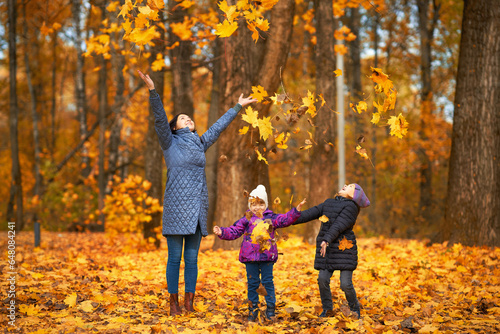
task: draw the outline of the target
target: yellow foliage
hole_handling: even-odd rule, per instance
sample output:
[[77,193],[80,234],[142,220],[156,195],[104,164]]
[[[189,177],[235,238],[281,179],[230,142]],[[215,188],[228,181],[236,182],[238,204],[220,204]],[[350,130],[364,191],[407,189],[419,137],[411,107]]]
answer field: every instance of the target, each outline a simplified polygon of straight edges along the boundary
[[132,175],[123,180],[115,176],[115,183],[112,193],[105,198],[105,203],[104,212],[106,216],[106,223],[105,228],[107,233],[115,234],[129,232],[141,232],[144,223],[151,221],[151,215],[157,212],[161,212],[162,208],[158,200],[147,195],[146,191],[151,187],[151,183],[143,180],[139,175]]

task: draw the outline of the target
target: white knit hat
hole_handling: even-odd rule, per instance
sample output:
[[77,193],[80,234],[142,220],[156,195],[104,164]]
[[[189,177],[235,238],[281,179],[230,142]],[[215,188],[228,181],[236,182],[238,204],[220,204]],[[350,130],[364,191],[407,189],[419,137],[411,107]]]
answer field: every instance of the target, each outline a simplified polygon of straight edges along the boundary
[[[258,198],[264,201],[265,203],[266,208],[268,208],[268,198],[265,186],[261,185],[259,185],[250,193],[249,200],[253,198]],[[250,200],[249,202],[249,209],[250,207]]]

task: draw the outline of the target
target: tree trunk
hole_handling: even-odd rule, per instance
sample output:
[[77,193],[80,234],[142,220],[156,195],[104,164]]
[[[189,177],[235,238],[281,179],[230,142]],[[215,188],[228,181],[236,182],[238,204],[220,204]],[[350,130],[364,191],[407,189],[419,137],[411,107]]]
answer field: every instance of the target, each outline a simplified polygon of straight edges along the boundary
[[[423,221],[427,224],[431,222],[432,202],[432,163],[426,151],[429,139],[427,133],[433,110],[431,78],[432,73],[431,68],[432,56],[431,54],[434,28],[438,18],[439,7],[433,1],[433,14],[431,18],[428,17],[430,10],[430,0],[417,0],[419,16],[420,49],[421,59],[421,82],[422,86],[421,93],[421,106],[419,135],[421,143],[419,150],[420,170],[420,198],[419,207]],[[409,236],[413,236],[415,232],[413,228],[408,231]]]
[[[207,226],[208,232],[212,230],[217,198],[217,171],[218,159],[219,155],[218,144],[216,141],[206,152],[206,173],[209,202],[209,208],[207,216]],[[221,103],[220,81],[221,71],[221,56],[222,42],[219,38],[214,41],[214,58],[212,72],[212,84],[210,108],[208,115],[208,126],[210,126],[217,121]]]
[[[192,77],[191,63],[192,49],[191,40],[182,40],[180,37],[173,33],[169,24],[169,39],[172,45],[179,42],[179,45],[170,50],[170,56],[172,75],[172,90],[173,114],[184,113],[193,119],[194,113]],[[183,23],[184,17],[189,15],[184,7],[180,6],[178,1],[174,0],[169,0],[169,23]]]
[[[40,139],[39,141],[40,134],[38,125],[39,119],[37,111],[37,96],[33,82],[31,66],[29,55],[30,54],[28,44],[28,23],[26,15],[26,4],[23,4],[23,35],[25,51],[25,66],[26,78],[31,100],[31,110],[33,126],[34,162],[34,168],[35,182],[33,190],[33,195],[39,197],[41,196],[43,183],[42,175],[40,169],[41,164],[40,159],[41,154],[40,145]],[[33,218],[35,222],[37,219],[37,215],[35,211]]]
[[[18,125],[18,117],[19,111],[17,101],[17,92],[16,88],[17,82],[17,63],[16,30],[17,12],[16,7],[17,5],[15,0],[8,0],[8,29],[9,65],[9,117],[9,123],[11,150],[11,155],[12,163],[11,174],[12,178],[10,188],[10,193],[6,216],[9,222],[16,222],[15,226],[17,231],[21,231],[24,227],[23,210],[23,201],[22,178],[19,156]],[[16,211],[14,214],[14,205]]]
[[[163,153],[159,143],[154,125],[155,119],[151,107],[149,107],[148,124],[148,128],[145,139],[146,143],[144,158],[145,164],[145,179],[151,182],[151,186],[147,193],[151,197],[158,200],[161,206],[163,202],[163,182],[162,178],[163,162]],[[157,238],[157,232],[154,230],[158,228],[162,225],[162,211],[152,215],[151,221],[144,223],[143,232],[144,239],[154,238],[156,247],[160,247],[160,239]],[[157,24],[157,29],[163,35],[156,42],[152,50],[151,61],[155,60],[157,54],[163,54],[165,47],[164,31],[160,25],[165,22],[164,12],[159,10],[159,20]],[[164,90],[164,72],[160,71],[158,72],[151,72],[150,75],[155,84],[155,88],[163,102]]]
[[[125,93],[125,79],[123,74],[123,70],[126,64],[124,55],[122,55],[120,51],[125,49],[123,37],[123,32],[117,36],[117,40],[115,42],[119,47],[117,50],[113,46],[111,50],[112,54],[111,62],[116,76],[115,86],[116,88],[116,92],[112,109],[115,116],[113,124],[111,126],[111,130],[109,140],[108,170],[106,174],[107,184],[111,181],[117,170],[117,165],[120,158],[119,148],[122,141],[121,134],[123,122],[122,123],[123,115],[122,108],[125,102],[124,91]],[[122,19],[118,19],[116,24],[121,24]],[[110,192],[112,188],[108,187],[106,193]]]
[[[223,72],[222,79],[223,90],[220,115],[236,103],[238,96],[242,93],[249,95],[252,85],[260,84],[269,92],[274,92],[278,88],[280,68],[286,64],[290,43],[295,5],[294,0],[280,0],[271,11],[270,30],[265,42],[254,43],[246,26],[241,24],[237,32],[230,37],[223,40],[225,47],[222,63]],[[248,207],[247,200],[243,195],[244,190],[250,191],[259,184],[264,184],[267,189],[269,198],[272,198],[269,183],[268,167],[265,163],[257,161],[253,148],[255,143],[248,143],[248,136],[239,135],[238,130],[242,125],[239,115],[235,120],[221,136],[218,142],[219,146],[219,154],[227,156],[227,161],[219,163],[217,173],[217,200],[214,224],[221,226],[229,226],[235,221],[243,216]],[[216,238],[214,248],[232,249],[238,247],[241,241],[222,241]],[[259,105],[254,108],[265,108],[261,115],[270,108]],[[236,4],[236,0],[232,0],[227,3],[231,5]]]
[[[311,206],[317,205],[323,202],[334,194],[336,188],[334,168],[337,161],[336,151],[327,143],[334,143],[337,134],[335,114],[326,108],[322,108],[318,113],[314,120],[316,126],[314,135],[314,139],[317,144],[312,149],[310,172],[310,186],[308,200]],[[315,0],[315,13],[317,42],[316,65],[316,94],[323,94],[326,104],[335,110],[336,102],[335,98],[336,94],[336,88],[335,81],[332,76],[335,69],[334,44],[334,22],[332,1],[327,1]],[[304,240],[310,244],[314,244],[321,224],[319,221],[310,222],[304,234]]]
[[444,240],[448,240],[452,243],[461,243],[465,245],[473,245],[500,246],[500,106],[500,87],[498,83],[500,76],[500,8],[495,0],[481,0],[475,1],[465,0],[464,9],[455,101],[449,175],[445,225],[442,230]]
[[[80,138],[85,137],[88,131],[87,124],[87,118],[85,85],[84,72],[83,73],[84,65],[84,61],[82,45],[83,42],[81,28],[81,5],[80,0],[72,0],[72,5],[73,23],[75,31],[75,47],[77,55],[76,62],[75,85],[75,92],[76,108],[80,126]],[[81,177],[86,178],[91,172],[90,160],[87,147],[83,147],[81,151],[82,155],[82,166]]]
[[[371,185],[370,200],[372,208],[369,212],[369,216],[370,224],[377,229],[377,220],[376,205],[377,175],[376,163],[377,145],[377,126],[372,126],[372,141],[371,158],[373,166],[371,181]],[[375,15],[374,26],[374,67],[378,69],[378,52],[379,46],[378,29],[380,22],[380,16],[377,11],[373,14]]]

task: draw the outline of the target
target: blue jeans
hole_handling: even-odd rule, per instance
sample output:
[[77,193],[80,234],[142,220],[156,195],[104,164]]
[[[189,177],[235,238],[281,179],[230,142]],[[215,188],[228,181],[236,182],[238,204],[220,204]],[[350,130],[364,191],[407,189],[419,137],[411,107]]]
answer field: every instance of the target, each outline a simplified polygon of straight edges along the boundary
[[[353,271],[345,270],[340,272],[340,286],[344,293],[349,305],[350,311],[359,311],[360,307],[352,281]],[[318,281],[323,310],[333,310],[332,296],[330,288],[330,279],[334,271],[324,270],[319,270]]]
[[259,302],[259,296],[257,292],[261,282],[266,289],[267,295],[265,298],[267,305],[274,306],[276,303],[274,281],[273,283],[273,270],[274,262],[251,262],[245,263],[247,272],[248,292],[248,298],[255,307]]
[[166,274],[168,290],[169,294],[174,294],[178,293],[179,278],[180,264],[182,256],[183,245],[184,243],[184,259],[185,267],[184,271],[185,285],[185,292],[190,292],[195,293],[198,273],[198,268],[197,264],[198,258],[198,254],[202,236],[199,224],[194,235],[167,235],[168,255]]

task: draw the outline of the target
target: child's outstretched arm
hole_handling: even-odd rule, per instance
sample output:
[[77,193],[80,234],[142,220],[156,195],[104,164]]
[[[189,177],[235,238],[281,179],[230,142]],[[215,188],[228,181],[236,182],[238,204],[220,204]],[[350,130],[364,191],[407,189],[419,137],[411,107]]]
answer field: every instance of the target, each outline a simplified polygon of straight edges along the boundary
[[303,201],[297,205],[297,207],[291,210],[284,214],[280,214],[274,215],[275,216],[271,219],[274,228],[283,228],[291,225],[299,218],[301,213],[300,212],[301,207],[306,203],[306,199],[303,199]]
[[245,217],[242,217],[231,226],[227,227],[224,227],[214,226],[213,231],[220,239],[227,240],[233,240],[238,238],[242,236],[244,233],[249,222],[248,221]]
[[292,224],[294,225],[302,224],[316,219],[318,219],[322,214],[323,216],[323,203],[321,204],[301,212],[301,214],[297,221]]

